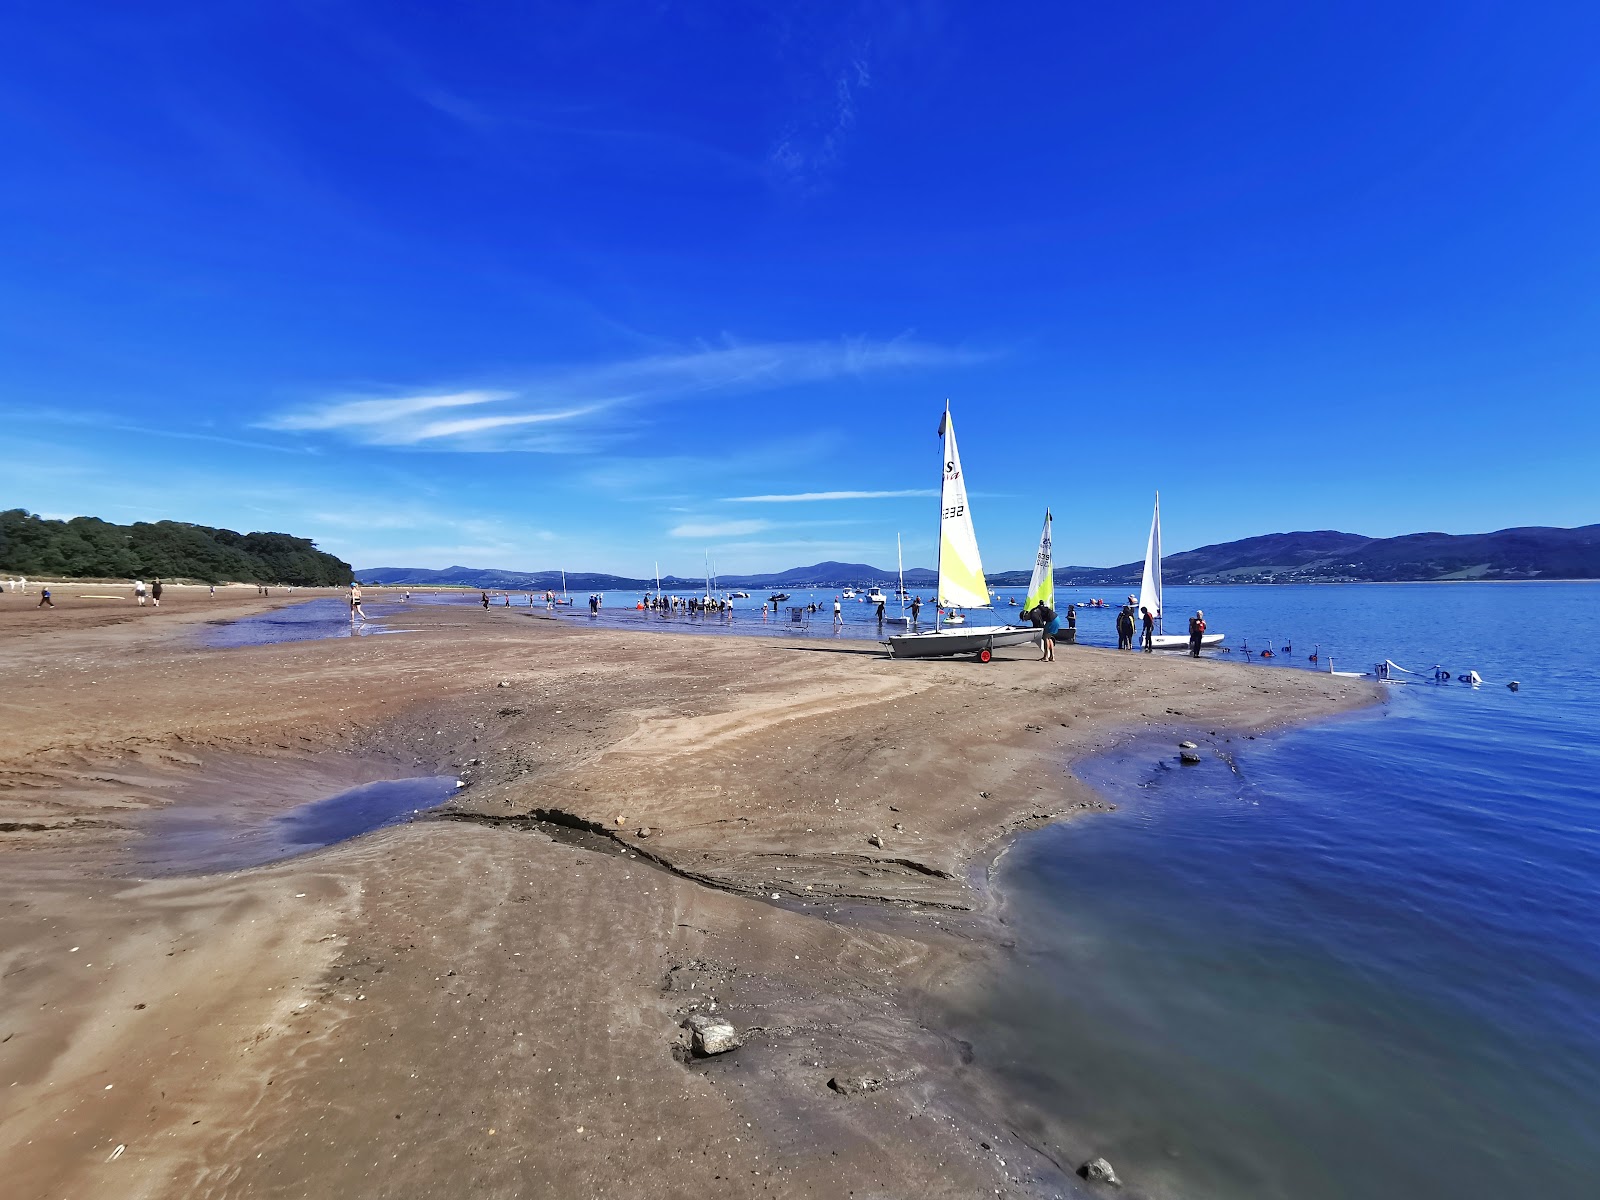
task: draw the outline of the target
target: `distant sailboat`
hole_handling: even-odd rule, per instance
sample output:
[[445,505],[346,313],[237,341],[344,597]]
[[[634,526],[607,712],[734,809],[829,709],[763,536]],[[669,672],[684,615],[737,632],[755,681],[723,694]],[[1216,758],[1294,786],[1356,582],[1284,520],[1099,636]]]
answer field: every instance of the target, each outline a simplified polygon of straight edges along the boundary
[[[1188,635],[1166,635],[1163,631],[1161,553],[1159,494],[1157,492],[1138,602],[1140,611],[1135,613],[1135,630],[1141,630],[1142,610],[1149,609],[1155,620],[1155,632],[1152,639],[1154,649],[1171,650],[1187,650],[1191,646]],[[1219,645],[1224,639],[1224,634],[1208,632],[1202,636],[1201,645],[1207,648]]]
[[905,624],[910,624],[910,618],[906,606],[908,596],[904,585],[903,554],[900,536],[897,532],[897,569],[899,581],[897,593],[899,599],[900,611],[899,615],[887,615],[881,619],[886,623]]
[[990,597],[980,558],[948,402],[938,431],[943,440],[936,622],[934,631],[896,634],[888,639],[892,656],[900,658],[945,656],[970,653],[987,663],[997,647],[1038,641],[1038,629],[1005,625],[991,625],[944,629],[938,628],[940,610],[959,607],[989,607]]

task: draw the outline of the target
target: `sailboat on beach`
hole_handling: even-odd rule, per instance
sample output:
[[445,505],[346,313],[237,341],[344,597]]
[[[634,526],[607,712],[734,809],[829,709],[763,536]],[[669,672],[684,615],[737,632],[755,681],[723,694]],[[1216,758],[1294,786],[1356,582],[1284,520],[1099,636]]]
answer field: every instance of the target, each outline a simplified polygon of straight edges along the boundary
[[[1187,650],[1191,644],[1187,635],[1166,635],[1162,630],[1162,584],[1159,492],[1157,492],[1138,603],[1140,610],[1148,609],[1155,618],[1155,632],[1152,638],[1153,649],[1165,650]],[[1207,632],[1201,637],[1202,648],[1214,647],[1224,640],[1224,634]],[[1136,623],[1141,617],[1143,612],[1135,612]]]
[[940,629],[938,613],[947,608],[989,607],[990,597],[980,558],[948,402],[939,429],[943,447],[936,618],[934,630],[893,635],[886,641],[894,658],[910,658],[973,654],[982,662],[989,661],[995,648],[1038,641],[1038,629],[1005,625],[964,626],[954,629]]
[[1035,565],[1021,610],[1024,614],[1041,605],[1054,609],[1054,590],[1051,537],[1052,531],[1052,513],[1047,509],[1037,552]]

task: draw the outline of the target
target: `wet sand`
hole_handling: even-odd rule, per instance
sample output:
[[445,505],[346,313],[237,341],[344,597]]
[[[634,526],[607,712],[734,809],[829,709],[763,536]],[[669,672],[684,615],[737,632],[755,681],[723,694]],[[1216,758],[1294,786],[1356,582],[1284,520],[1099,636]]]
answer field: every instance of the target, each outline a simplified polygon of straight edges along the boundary
[[[993,662],[890,662],[872,645],[594,631],[535,610],[413,605],[404,635],[211,650],[198,645],[203,622],[301,598],[171,588],[159,613],[122,601],[68,600],[55,610],[35,610],[36,595],[0,597],[0,1144],[10,1195],[229,1196],[944,1196],[1061,1194],[1092,1146],[1011,1105],[984,1074],[982,1051],[938,1029],[939,991],[976,984],[1007,938],[984,886],[984,857],[1011,831],[1104,804],[1068,773],[1072,762],[1129,736],[1253,729],[1347,709],[1374,698],[1366,682],[1065,646],[1045,665],[1025,647]],[[137,862],[152,812],[229,794],[254,811],[278,811],[372,780],[450,772],[470,785],[430,817],[280,864],[227,875],[140,879]],[[701,1062],[683,1054],[682,1016],[713,1001],[747,1036],[738,1052]],[[881,1090],[845,1096],[828,1084],[864,1075],[889,1081]]]

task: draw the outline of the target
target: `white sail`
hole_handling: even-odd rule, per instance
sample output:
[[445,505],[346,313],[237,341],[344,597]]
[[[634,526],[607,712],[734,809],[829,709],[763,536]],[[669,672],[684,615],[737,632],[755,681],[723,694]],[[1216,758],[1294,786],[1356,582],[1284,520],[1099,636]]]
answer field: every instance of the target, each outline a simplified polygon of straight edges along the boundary
[[947,406],[941,426],[944,442],[944,454],[938,570],[938,601],[944,607],[981,607],[989,605],[990,599],[975,535],[952,421]]
[[1148,609],[1156,620],[1158,631],[1161,627],[1162,603],[1161,547],[1160,532],[1159,494],[1157,492],[1140,591],[1139,604],[1141,609]]
[[1051,512],[1047,509],[1034,567],[1027,594],[1023,602],[1022,611],[1026,612],[1040,605],[1054,608],[1054,594],[1051,538],[1052,534]]

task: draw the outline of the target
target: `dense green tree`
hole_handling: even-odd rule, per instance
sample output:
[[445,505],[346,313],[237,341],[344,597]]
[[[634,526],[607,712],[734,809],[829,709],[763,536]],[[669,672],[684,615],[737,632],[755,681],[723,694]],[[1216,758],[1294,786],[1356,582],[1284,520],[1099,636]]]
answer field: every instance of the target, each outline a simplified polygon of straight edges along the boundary
[[342,586],[353,578],[349,564],[316,548],[312,541],[282,533],[256,532],[245,534],[175,521],[142,522],[121,526],[90,517],[77,517],[67,521],[48,520],[18,508],[0,512],[0,572],[37,576],[128,578],[137,577],[193,578],[207,582],[233,581],[295,586]]

